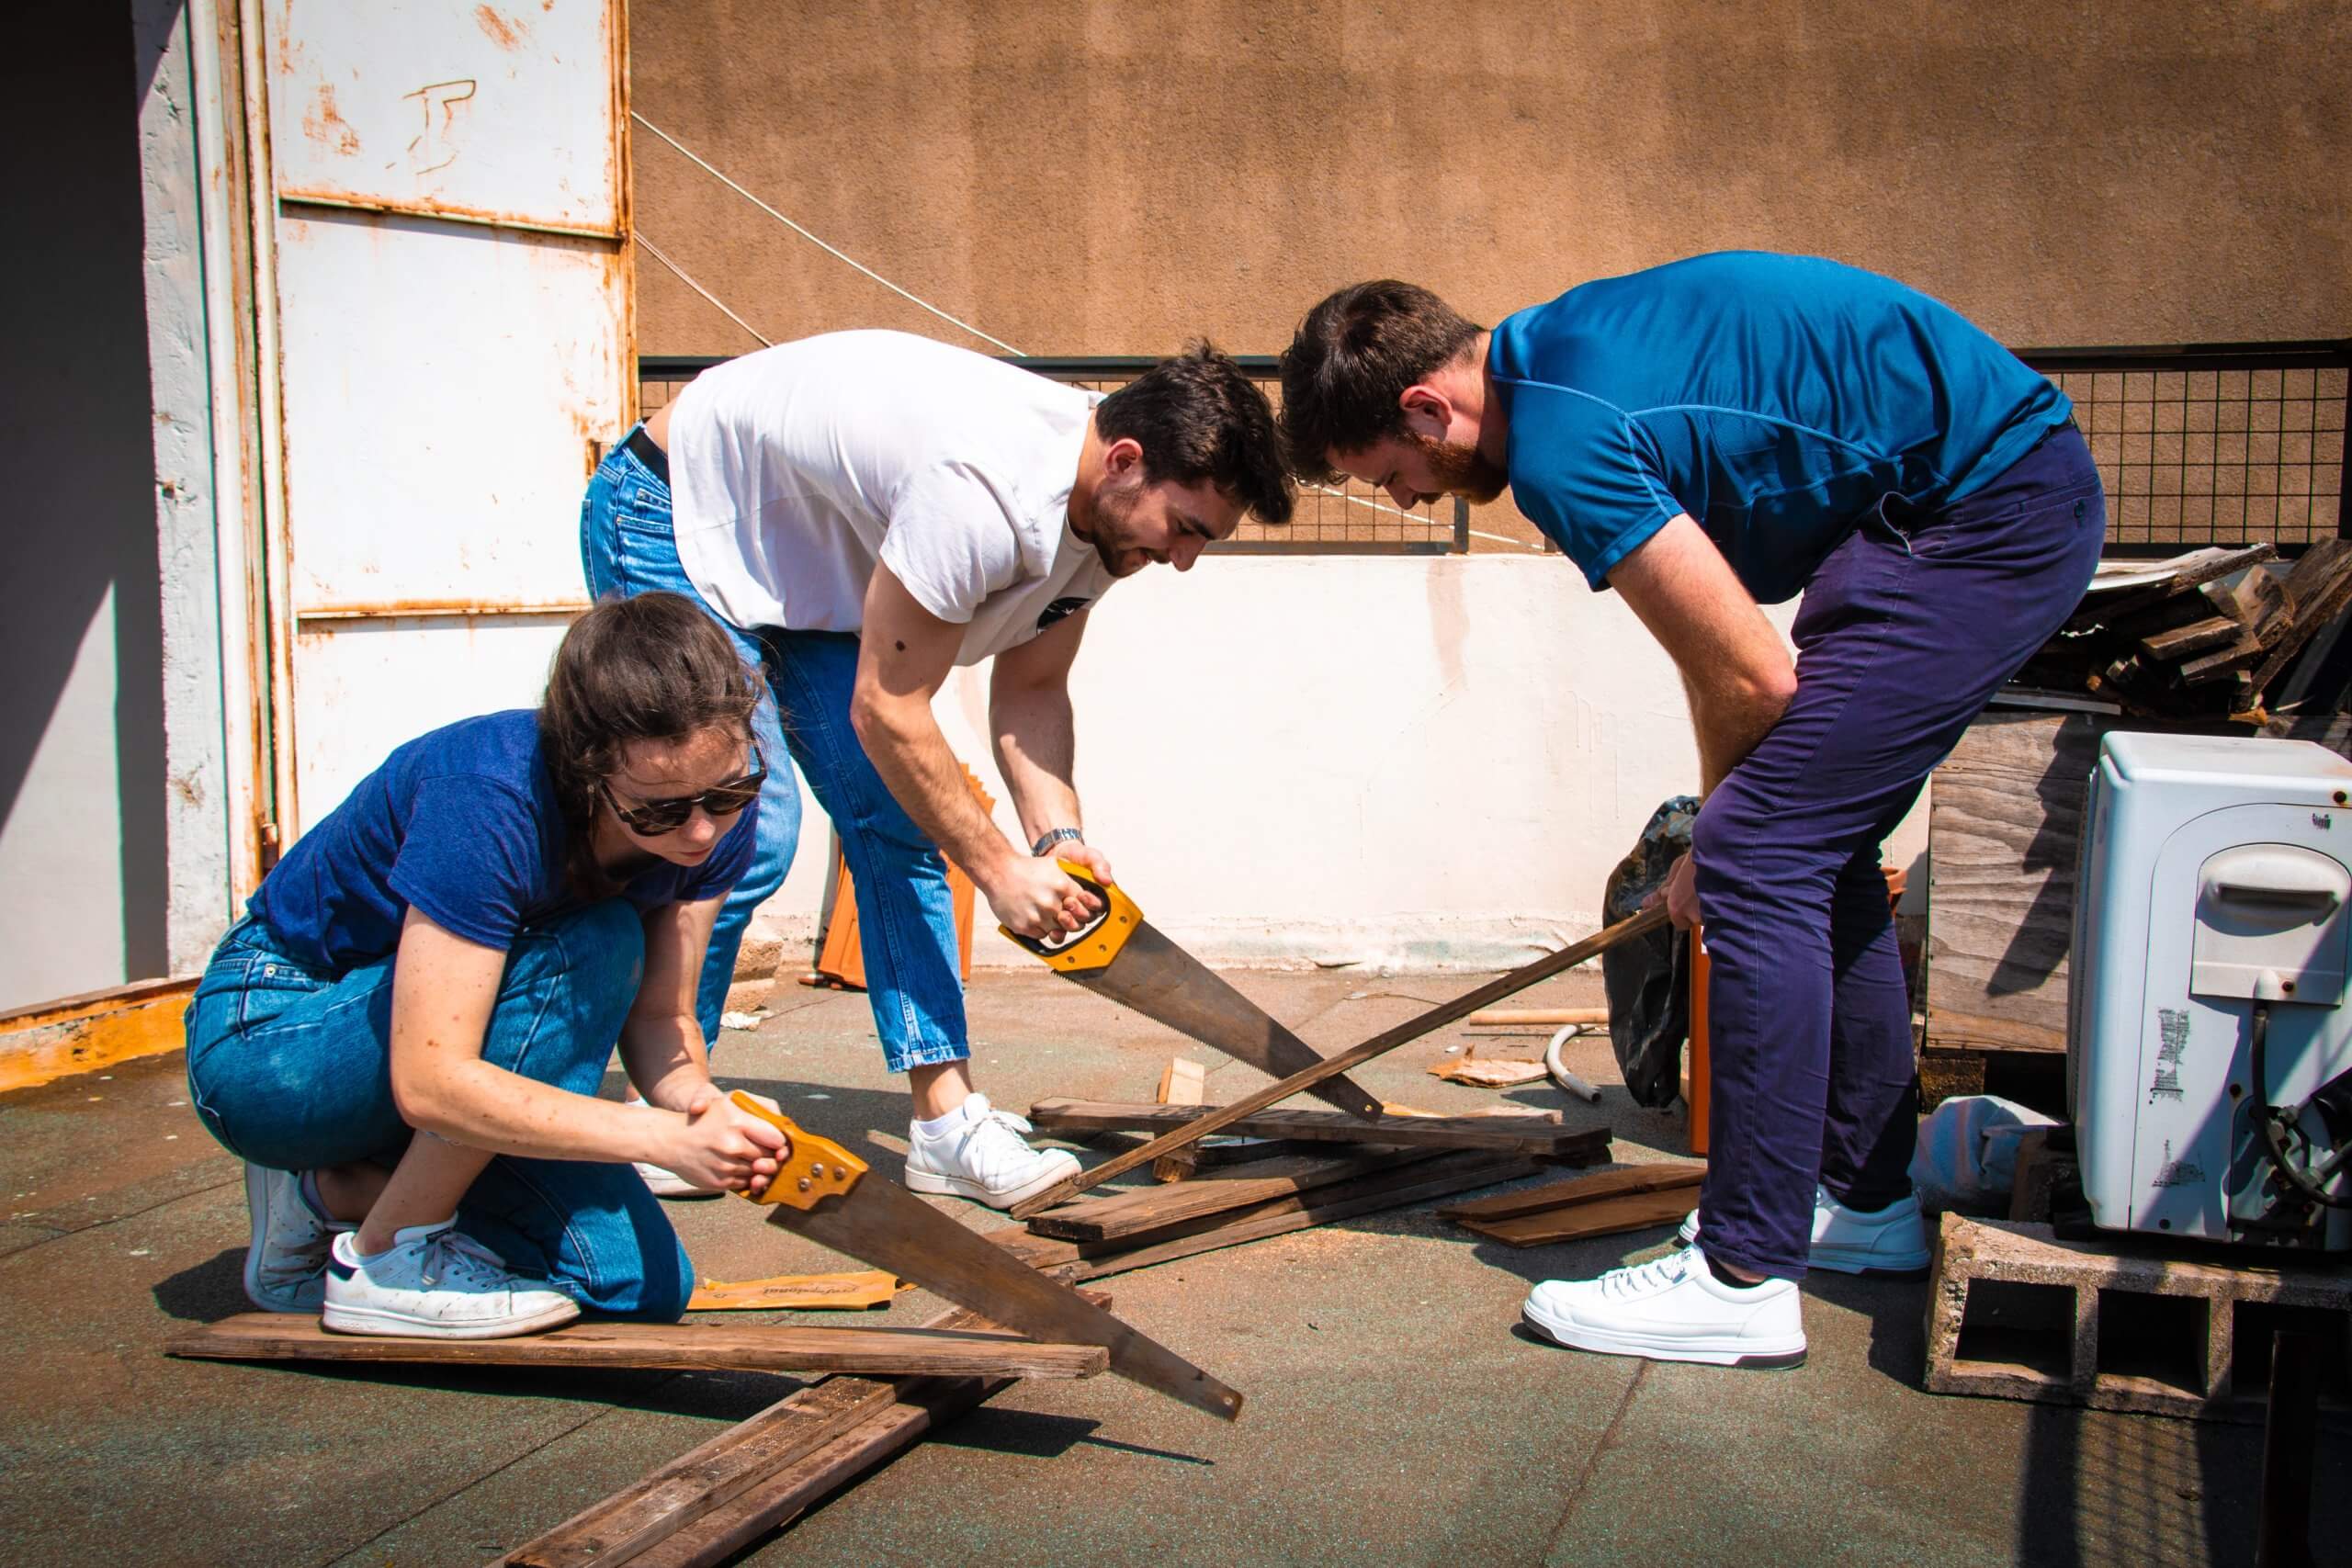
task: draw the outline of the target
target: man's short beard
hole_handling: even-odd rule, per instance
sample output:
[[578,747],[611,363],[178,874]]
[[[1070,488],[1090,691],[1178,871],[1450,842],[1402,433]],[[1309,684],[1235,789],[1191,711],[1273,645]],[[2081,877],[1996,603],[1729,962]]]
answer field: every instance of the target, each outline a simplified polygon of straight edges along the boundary
[[1475,504],[1487,504],[1498,499],[1510,482],[1507,469],[1487,458],[1475,444],[1457,445],[1409,430],[1403,433],[1407,440],[1428,461],[1433,480],[1443,493],[1460,495]]
[[1106,485],[1096,491],[1089,515],[1089,539],[1106,570],[1115,577],[1129,575],[1135,569],[1123,566],[1121,558],[1133,547],[1127,525],[1139,498],[1140,487],[1115,491]]

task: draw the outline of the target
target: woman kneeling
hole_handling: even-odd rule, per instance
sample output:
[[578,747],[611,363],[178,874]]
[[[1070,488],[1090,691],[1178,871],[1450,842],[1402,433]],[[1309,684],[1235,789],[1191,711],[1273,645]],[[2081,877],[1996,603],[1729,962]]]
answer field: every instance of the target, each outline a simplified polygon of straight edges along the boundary
[[[686,1253],[631,1162],[660,1165],[706,1187],[763,1190],[784,1146],[777,1130],[733,1107],[711,1083],[694,995],[714,916],[751,855],[763,768],[748,724],[760,687],[722,631],[684,597],[654,593],[597,604],[571,626],[556,656],[543,705],[459,721],[401,746],[272,870],[214,954],[187,1016],[190,1095],[209,1132],[248,1164],[247,1294],[269,1311],[322,1311],[326,1328],[357,1334],[492,1337],[548,1329],[582,1312],[669,1322],[683,1313],[694,1281]],[[595,1098],[616,1042],[628,1075],[650,1107]]]

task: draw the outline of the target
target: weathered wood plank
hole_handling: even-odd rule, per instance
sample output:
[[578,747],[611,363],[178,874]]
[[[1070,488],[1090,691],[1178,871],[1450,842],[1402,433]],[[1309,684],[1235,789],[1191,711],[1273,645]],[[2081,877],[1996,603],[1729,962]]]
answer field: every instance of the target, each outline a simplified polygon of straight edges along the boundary
[[1706,1168],[1704,1163],[1658,1162],[1619,1168],[1439,1208],[1438,1217],[1459,1221],[1498,1221],[1626,1195],[1668,1190],[1690,1191],[1702,1182]]
[[[1227,1213],[1380,1171],[1399,1162],[1388,1148],[1374,1147],[1351,1156],[1329,1155],[1263,1161],[1169,1186],[1131,1190],[1041,1213],[1028,1220],[1029,1230],[1038,1235],[1083,1241],[1108,1240],[1154,1231],[1200,1216]],[[1436,1150],[1415,1150],[1420,1158],[1431,1157]]]
[[2235,641],[2242,631],[2236,620],[2225,615],[2212,615],[2176,627],[2138,637],[2138,645],[2144,655],[2162,661],[2174,661]]
[[1686,1187],[1631,1193],[1505,1219],[1460,1221],[1466,1228],[1515,1247],[1525,1247],[1646,1229],[1679,1222],[1695,1203],[1694,1190]]
[[1531,1174],[1536,1167],[1521,1156],[1463,1150],[1340,1184],[1268,1202],[1235,1214],[1210,1215],[1139,1236],[1098,1242],[1079,1242],[1036,1235],[1012,1225],[989,1234],[989,1238],[1022,1260],[1042,1269],[1067,1270],[1063,1278],[1091,1279],[1436,1198],[1469,1191]]
[[[1359,1118],[1337,1111],[1264,1110],[1231,1121],[1224,1129],[1249,1135],[1359,1144],[1506,1150],[1555,1157],[1607,1145],[1606,1128],[1568,1127],[1556,1113],[1532,1113],[1522,1116]],[[1146,1131],[1163,1134],[1211,1114],[1219,1108],[1168,1106],[1052,1099],[1033,1104],[1028,1117],[1037,1129],[1060,1134],[1096,1131]]]
[[[926,1427],[1010,1385],[1012,1379],[835,1376],[797,1392],[579,1513],[499,1560],[514,1568],[600,1568],[617,1563],[698,1565],[715,1562],[798,1513],[815,1497],[903,1445]],[[996,1326],[967,1309],[952,1308],[921,1327],[943,1332],[991,1332]],[[912,1405],[928,1418],[909,1429],[905,1411]],[[871,1439],[886,1431],[897,1439],[878,1448]],[[1089,1291],[1088,1299],[1107,1309],[1109,1297]],[[804,1491],[813,1478],[823,1484]]]
[[2067,978],[2078,845],[2089,780],[2102,735],[2120,722],[2100,716],[1988,715],[1974,722],[1933,779],[1929,824],[1930,878],[1927,1042],[1930,1046],[2064,1051],[2067,1027]]
[[330,1334],[314,1317],[255,1312],[187,1330],[165,1343],[167,1355],[203,1359],[353,1361],[515,1366],[1015,1376],[1043,1378],[1089,1378],[1107,1370],[1107,1352],[1096,1346],[1038,1344],[1001,1331],[609,1322],[577,1323],[547,1333],[500,1339],[458,1340]]

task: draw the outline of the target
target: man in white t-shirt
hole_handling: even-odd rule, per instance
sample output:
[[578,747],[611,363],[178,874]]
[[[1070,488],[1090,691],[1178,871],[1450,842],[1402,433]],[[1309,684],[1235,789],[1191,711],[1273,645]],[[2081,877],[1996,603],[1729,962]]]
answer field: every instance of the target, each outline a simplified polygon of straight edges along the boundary
[[[1032,937],[1079,927],[1096,903],[1055,863],[1068,858],[1108,882],[1112,865],[1082,839],[1067,678],[1092,605],[1115,581],[1157,561],[1188,570],[1206,544],[1232,534],[1244,513],[1287,522],[1293,497],[1270,403],[1230,359],[1202,344],[1102,398],[981,355],[904,333],[846,331],[779,345],[710,368],[613,450],[592,480],[582,510],[582,566],[595,596],[667,589],[697,598],[767,675],[773,695],[753,726],[768,770],[753,862],[718,914],[697,997],[705,1036],[715,1040],[744,922],[784,879],[798,831],[798,800],[786,753],[834,824],[854,886],[870,998],[888,1066],[909,1074],[914,1111],[907,1184],[1007,1208],[1077,1169],[1068,1153],[1031,1149],[1024,1121],[992,1108],[972,1087],[946,861],[966,870],[1001,923]],[[952,668],[992,658],[990,729],[1023,841],[1010,842],[976,803],[930,705]],[[692,1191],[665,1172],[647,1170],[656,1191]]]

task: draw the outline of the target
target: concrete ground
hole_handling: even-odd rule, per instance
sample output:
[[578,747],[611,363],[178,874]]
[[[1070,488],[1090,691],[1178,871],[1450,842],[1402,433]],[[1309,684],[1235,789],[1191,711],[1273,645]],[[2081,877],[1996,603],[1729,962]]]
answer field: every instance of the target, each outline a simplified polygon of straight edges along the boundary
[[[1559,1351],[1512,1332],[1526,1283],[1657,1255],[1664,1230],[1519,1252],[1434,1221],[1425,1209],[1370,1216],[1106,1280],[1119,1313],[1248,1394],[1243,1418],[1227,1427],[1114,1379],[1020,1385],[833,1496],[742,1561],[798,1565],[990,1562],[1127,1563],[2237,1562],[2252,1561],[2259,1430],[1921,1393],[1923,1284],[1818,1277],[1806,1284],[1809,1364],[1780,1374],[1657,1365]],[[239,1283],[246,1225],[238,1169],[189,1113],[179,1058],[167,1056],[0,1099],[0,1562],[378,1565],[480,1562],[789,1392],[789,1379],[746,1374],[322,1370],[167,1360],[157,1348],[177,1326],[244,1309]],[[982,972],[970,1008],[980,1082],[1010,1108],[1049,1095],[1148,1100],[1177,1037],[1043,972]],[[774,1016],[720,1046],[721,1078],[777,1095],[791,1113],[897,1169],[906,1102],[881,1067],[863,997],[783,988]],[[1328,1052],[1467,988],[1475,976],[1239,974],[1235,983]],[[703,1274],[727,1280],[841,1265],[729,1200],[671,1206]],[[1601,1042],[1582,1043],[1571,1064],[1609,1087],[1602,1107],[1622,1161],[1682,1154],[1680,1121],[1631,1105]],[[1459,1028],[1406,1046],[1359,1076],[1374,1092],[1437,1111],[1495,1103],[1498,1096],[1427,1077]],[[2332,1430],[2319,1457],[2319,1540],[2352,1540],[2352,1443]],[[1598,999],[1598,976],[1579,973],[1520,998],[1568,1005]],[[940,1304],[920,1292],[857,1323],[918,1323]],[[1211,1076],[1211,1099],[1230,1098],[1255,1074],[1227,1065]],[[980,1209],[938,1201],[976,1228],[1003,1223]],[[1538,1038],[1499,1042],[1487,1054],[1533,1055]],[[1509,1097],[1549,1108],[1565,1098],[1537,1087]]]

